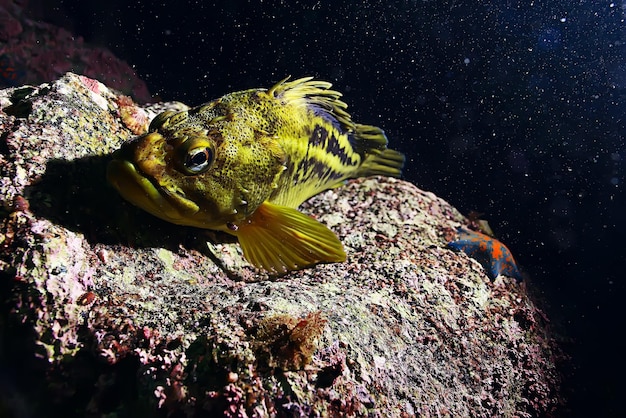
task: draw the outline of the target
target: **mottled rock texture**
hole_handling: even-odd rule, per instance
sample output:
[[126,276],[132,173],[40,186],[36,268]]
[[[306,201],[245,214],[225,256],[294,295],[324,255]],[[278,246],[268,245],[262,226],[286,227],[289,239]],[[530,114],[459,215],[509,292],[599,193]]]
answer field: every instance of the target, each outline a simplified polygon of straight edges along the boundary
[[29,2],[25,0],[0,0],[0,88],[31,84],[37,84],[54,80],[69,71],[77,72],[106,83],[110,87],[120,91],[142,102],[150,101],[151,97],[145,82],[139,78],[129,64],[118,58],[108,49],[84,41],[82,37],[74,35],[67,30],[49,23],[42,22],[28,18],[26,10],[38,9],[36,3],[43,3],[43,0]]
[[465,219],[446,202],[403,181],[384,178],[361,179],[314,197],[302,209],[334,230],[345,245],[348,262],[319,266],[274,279],[247,265],[236,242],[220,234],[167,224],[124,202],[105,181],[105,168],[109,153],[144,128],[156,109],[143,109],[89,78],[68,74],[57,81],[34,88],[7,89],[0,92],[0,194],[1,198],[0,259],[2,274],[0,413],[22,416],[168,416],[177,417],[424,416],[533,417],[551,415],[559,406],[556,350],[547,332],[547,321],[529,298],[524,285],[502,276],[491,282],[478,262],[444,247]]

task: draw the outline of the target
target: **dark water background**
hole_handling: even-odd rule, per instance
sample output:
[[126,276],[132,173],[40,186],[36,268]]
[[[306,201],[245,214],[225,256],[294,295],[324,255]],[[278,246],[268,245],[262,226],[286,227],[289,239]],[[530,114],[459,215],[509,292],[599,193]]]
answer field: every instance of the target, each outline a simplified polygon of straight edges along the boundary
[[384,127],[392,147],[407,153],[406,179],[448,200],[463,212],[480,211],[517,257],[572,358],[571,367],[564,371],[565,388],[571,400],[564,416],[626,416],[626,409],[621,400],[625,387],[618,369],[624,367],[623,314],[626,214],[625,180],[626,150],[626,23],[623,3],[606,1],[372,1],[368,2],[294,1],[121,1],[93,2],[67,0],[40,7],[47,21],[66,26],[89,41],[109,47],[115,54],[136,66],[137,72],[162,99],[197,104],[232,91],[255,87],[267,87],[285,76],[311,75],[331,81],[343,93],[355,120]]

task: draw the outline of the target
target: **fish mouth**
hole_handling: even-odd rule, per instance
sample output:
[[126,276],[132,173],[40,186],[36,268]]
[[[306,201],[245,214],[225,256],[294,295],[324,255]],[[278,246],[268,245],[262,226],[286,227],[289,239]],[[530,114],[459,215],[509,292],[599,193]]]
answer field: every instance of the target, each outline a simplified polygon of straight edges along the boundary
[[107,165],[107,180],[122,196],[126,200],[157,217],[172,223],[187,226],[189,217],[199,212],[199,206],[186,198],[159,185],[146,176],[132,163],[120,155],[114,155],[114,159]]

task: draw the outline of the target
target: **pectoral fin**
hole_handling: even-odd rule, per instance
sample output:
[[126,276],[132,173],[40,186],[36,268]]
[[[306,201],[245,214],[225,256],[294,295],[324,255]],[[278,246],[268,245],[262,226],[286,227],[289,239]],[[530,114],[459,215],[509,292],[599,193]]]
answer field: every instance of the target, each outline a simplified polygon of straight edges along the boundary
[[249,262],[257,267],[275,273],[282,273],[307,267],[320,262],[340,262],[345,261],[346,257],[342,244],[334,233],[321,223],[295,209],[264,202],[244,223],[238,225],[237,235],[245,257]]

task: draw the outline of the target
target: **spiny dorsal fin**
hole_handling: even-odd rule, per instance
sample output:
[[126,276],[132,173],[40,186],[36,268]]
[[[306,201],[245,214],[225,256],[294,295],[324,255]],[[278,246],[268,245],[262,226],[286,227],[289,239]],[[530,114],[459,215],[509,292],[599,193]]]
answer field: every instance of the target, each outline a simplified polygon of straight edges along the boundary
[[313,77],[305,77],[288,82],[289,76],[276,84],[267,91],[268,95],[293,103],[301,101],[303,105],[314,105],[325,111],[331,116],[335,118],[343,128],[349,131],[355,131],[355,124],[346,110],[348,105],[341,100],[342,94],[335,90],[331,90],[332,84],[329,82],[318,80],[314,80]]
[[347,135],[353,150],[365,159],[359,170],[358,176],[384,175],[396,177],[400,177],[405,159],[403,154],[386,148],[388,141],[383,130],[375,126],[354,123],[346,110],[347,104],[340,100],[342,93],[330,89],[332,83],[316,80],[311,77],[306,77],[291,81],[286,77],[268,90],[270,96],[284,101],[288,103],[300,103],[304,106],[311,106],[316,107],[325,113],[326,119],[330,118],[330,122],[334,124],[338,123]]
[[388,142],[385,134],[383,130],[375,126],[367,125],[357,124],[355,134],[349,139],[354,150],[365,157],[363,162],[359,168],[358,177],[364,176],[381,175],[396,177],[400,177],[404,166],[405,158],[402,153],[386,148]]

